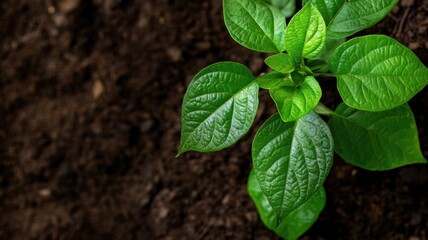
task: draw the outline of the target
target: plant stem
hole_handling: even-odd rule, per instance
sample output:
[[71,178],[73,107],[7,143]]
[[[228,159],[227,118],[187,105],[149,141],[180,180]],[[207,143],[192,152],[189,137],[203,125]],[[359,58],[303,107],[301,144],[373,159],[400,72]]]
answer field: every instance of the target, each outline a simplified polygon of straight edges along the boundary
[[333,110],[330,109],[320,102],[319,102],[317,106],[315,107],[314,111],[319,114],[324,115],[330,116],[331,115],[335,114]]
[[319,73],[318,76],[321,77],[337,77],[333,74],[329,73]]

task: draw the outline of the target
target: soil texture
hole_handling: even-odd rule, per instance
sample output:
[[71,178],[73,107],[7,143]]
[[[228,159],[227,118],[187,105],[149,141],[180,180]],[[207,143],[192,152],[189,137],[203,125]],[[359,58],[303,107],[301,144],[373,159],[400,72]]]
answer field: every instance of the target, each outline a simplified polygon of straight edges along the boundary
[[[1,0],[0,8],[0,239],[226,239],[279,239],[264,227],[246,191],[246,180],[251,167],[251,141],[257,129],[276,110],[267,92],[260,92],[260,109],[251,132],[231,148],[215,153],[187,153],[181,158],[174,158],[179,145],[181,102],[187,86],[194,75],[205,66],[220,61],[236,61],[247,65],[256,76],[268,70],[262,61],[267,55],[248,50],[235,43],[228,34],[223,22],[221,0],[198,1],[194,0]],[[336,156],[333,168],[325,184],[328,198],[326,206],[319,219],[302,239],[391,239],[428,240],[428,165],[415,165],[384,172],[370,172],[351,166]],[[363,32],[390,35],[411,48],[427,67],[428,63],[428,0],[403,1],[377,26]],[[424,89],[410,103],[418,125],[422,152],[428,158],[428,89]],[[341,102],[333,80],[320,83],[324,91],[323,102],[333,108]]]

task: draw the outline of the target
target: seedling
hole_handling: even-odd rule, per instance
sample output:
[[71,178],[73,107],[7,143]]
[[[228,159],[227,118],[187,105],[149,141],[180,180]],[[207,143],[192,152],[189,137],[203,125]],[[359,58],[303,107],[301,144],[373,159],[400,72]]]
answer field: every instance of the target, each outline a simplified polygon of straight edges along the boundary
[[[399,0],[307,0],[302,2],[302,9],[296,13],[286,25],[286,18],[294,12],[295,1],[281,0],[223,0],[223,7],[225,24],[232,38],[241,45],[254,51],[272,53],[264,62],[273,70],[261,77],[254,77],[248,68],[241,64],[233,62],[219,62],[206,67],[193,78],[183,99],[181,143],[178,155],[188,151],[208,152],[221,150],[232,145],[248,132],[255,118],[259,102],[258,97],[259,88],[268,90],[278,111],[259,128],[252,145],[253,169],[249,177],[248,190],[265,225],[283,238],[295,239],[305,232],[315,221],[325,205],[326,197],[323,184],[331,168],[334,151],[350,164],[369,170],[387,170],[409,164],[427,162],[420,149],[415,120],[407,102],[428,84],[428,70],[411,51],[392,38],[382,35],[370,35],[344,40],[350,36],[373,25],[385,17]],[[344,102],[333,111],[320,103],[322,91],[318,81],[325,77],[337,79],[337,88]],[[325,115],[330,118],[327,124],[319,115]]]

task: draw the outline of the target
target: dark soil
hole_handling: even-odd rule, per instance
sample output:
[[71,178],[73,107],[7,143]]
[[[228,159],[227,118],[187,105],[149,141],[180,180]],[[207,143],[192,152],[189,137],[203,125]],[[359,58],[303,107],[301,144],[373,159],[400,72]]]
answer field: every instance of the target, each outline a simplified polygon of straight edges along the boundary
[[[193,76],[206,65],[223,60],[237,61],[249,66],[255,75],[267,70],[263,63],[265,55],[251,52],[234,43],[223,26],[221,1],[147,0],[1,0],[0,8],[0,239],[276,239],[275,235],[263,226],[246,191],[246,179],[251,167],[250,146],[255,131],[267,117],[275,111],[267,93],[262,91],[260,109],[252,132],[230,149],[210,154],[189,153],[180,158],[174,158],[179,144],[180,120],[180,106],[186,87]],[[401,239],[428,240],[428,167],[424,165],[410,166],[387,172],[369,172],[349,165],[337,158],[326,184],[328,203],[319,220],[303,239]],[[428,66],[428,1],[423,0],[403,1],[382,23],[365,32],[388,34],[413,49],[423,62]],[[422,151],[428,157],[428,89],[425,89],[410,102],[418,122]],[[341,102],[333,82],[322,82],[325,92],[323,101],[332,108]]]

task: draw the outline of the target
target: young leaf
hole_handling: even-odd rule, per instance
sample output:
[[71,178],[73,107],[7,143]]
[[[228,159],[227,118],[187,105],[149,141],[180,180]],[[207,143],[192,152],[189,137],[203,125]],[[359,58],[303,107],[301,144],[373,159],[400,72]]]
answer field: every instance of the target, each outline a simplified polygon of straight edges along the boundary
[[266,65],[267,65],[274,70],[283,73],[291,73],[295,68],[293,59],[290,55],[281,53],[267,57],[265,60]]
[[296,120],[312,111],[319,101],[321,97],[322,93],[320,86],[314,77],[308,75],[300,86],[284,87],[276,89],[271,89],[270,94],[276,105],[279,113],[283,121],[287,122]]
[[340,94],[344,101],[347,105],[357,109],[369,111],[380,111],[390,109],[396,107],[405,103],[426,86],[428,82],[428,70],[413,52],[395,40],[386,36],[380,35],[369,35],[350,40],[338,47],[329,60],[330,69],[336,76],[338,80],[337,86]]
[[182,120],[181,143],[179,154],[192,150],[202,152],[215,151],[223,149],[233,144],[240,139],[243,135],[247,133],[256,115],[258,104],[258,86],[249,70],[242,64],[231,62],[221,62],[206,67],[193,78],[184,97],[182,109]]
[[253,142],[252,151],[253,164],[257,179],[263,192],[271,205],[275,214],[277,223],[285,216],[286,216],[305,202],[321,187],[332,165],[333,149],[333,140],[329,129],[326,123],[315,113],[311,113],[293,122],[283,122],[278,113],[273,115],[258,131]]
[[292,18],[285,34],[285,47],[288,53],[293,57],[296,62],[300,63],[303,58],[312,58],[318,55],[322,49],[325,43],[326,27],[322,16],[312,3],[308,3]]
[[351,1],[345,0],[307,0],[314,4],[322,14],[327,25],[327,37],[336,39],[347,37],[357,32],[372,26],[384,18],[398,2],[398,0],[355,0]]
[[414,163],[424,163],[426,162],[420,150],[417,129],[413,113],[407,104],[398,107],[387,111],[377,112],[371,112],[356,110],[344,104],[339,105],[329,121],[329,125],[335,140],[335,151],[346,161],[351,164],[370,170],[387,170]]
[[274,89],[284,87],[289,87],[294,86],[294,84],[289,74],[284,74],[279,72],[273,71],[259,77],[255,80],[259,86],[260,88],[267,89]]
[[230,34],[234,40],[243,46],[252,50],[262,52],[280,52],[284,51],[284,40],[286,24],[285,19],[280,10],[260,0],[223,0],[223,8],[225,24]]
[[324,207],[326,202],[326,196],[324,188],[321,186],[306,202],[286,216],[281,219],[279,225],[277,225],[275,212],[266,197],[263,193],[257,180],[254,170],[251,170],[248,180],[248,191],[250,196],[255,204],[260,217],[265,225],[281,237],[288,240],[292,240],[296,239],[308,230],[317,219]]

